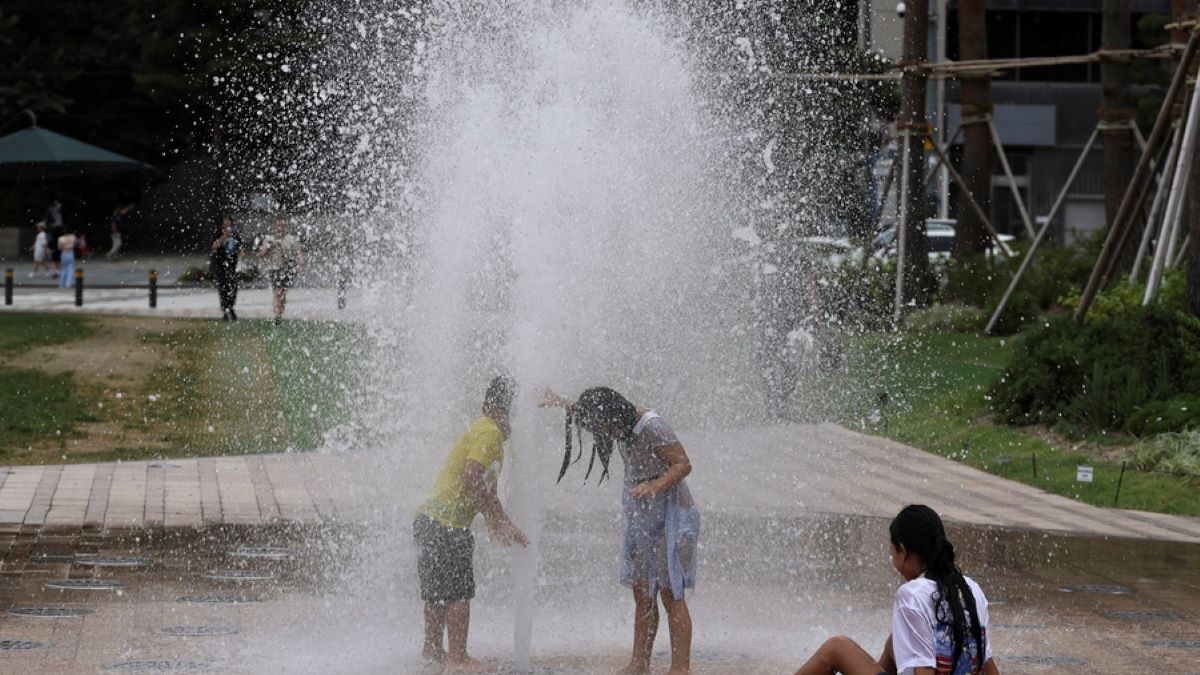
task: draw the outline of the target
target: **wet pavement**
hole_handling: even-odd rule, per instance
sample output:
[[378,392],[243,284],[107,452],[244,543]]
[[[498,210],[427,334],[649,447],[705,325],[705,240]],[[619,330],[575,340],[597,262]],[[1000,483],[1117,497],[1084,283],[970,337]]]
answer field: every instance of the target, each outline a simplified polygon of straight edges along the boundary
[[[1,538],[0,608],[0,673],[203,672],[228,673],[436,673],[416,659],[420,612],[406,528],[384,526],[367,530],[302,527],[213,527],[189,533],[126,533],[120,536],[9,534]],[[953,527],[962,567],[982,584],[991,599],[993,649],[1004,673],[1197,672],[1200,619],[1200,545],[1058,536],[990,528]],[[695,626],[695,673],[789,673],[828,635],[845,632],[876,652],[888,630],[890,594],[898,580],[884,556],[887,519],[838,515],[762,519],[713,512],[706,521],[700,586],[690,600]],[[616,511],[547,519],[542,535],[533,657],[534,672],[608,673],[623,664],[632,605],[615,582]],[[484,543],[481,536],[472,643],[476,655],[510,673],[513,600],[509,554]],[[119,583],[116,588],[58,590],[46,584],[64,579]],[[660,636],[656,672],[666,669],[665,634]],[[234,569],[234,576],[271,577],[265,580],[222,580]],[[60,608],[78,615],[56,618],[42,616]]]
[[[437,672],[418,661],[421,616],[409,522],[430,481],[429,453],[381,448],[337,452],[0,469],[0,673],[192,672],[372,675]],[[825,424],[683,432],[696,470],[688,480],[704,514],[698,587],[689,600],[695,623],[695,673],[791,673],[826,637],[845,633],[877,652],[889,629],[891,595],[899,581],[886,556],[886,522],[906,502],[929,502],[949,521],[963,570],[980,581],[991,601],[993,647],[1004,673],[1200,672],[1200,520],[1095,508],[1019,485],[904,446]],[[578,475],[555,486],[552,474],[535,471],[542,517],[527,529],[537,543],[536,608],[532,654],[536,672],[609,673],[621,666],[631,639],[632,600],[615,578],[621,523],[617,485],[584,485]],[[524,558],[493,545],[479,526],[476,550],[478,594],[473,607],[471,645],[476,656],[511,671],[516,583]],[[543,465],[517,452],[509,478]],[[668,666],[664,622],[655,672]]]

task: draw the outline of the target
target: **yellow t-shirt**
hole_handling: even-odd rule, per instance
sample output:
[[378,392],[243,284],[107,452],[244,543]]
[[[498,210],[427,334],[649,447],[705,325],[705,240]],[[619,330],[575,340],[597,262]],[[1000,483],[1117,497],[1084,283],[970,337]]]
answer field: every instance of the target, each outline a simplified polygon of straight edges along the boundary
[[495,490],[503,461],[503,434],[496,422],[485,415],[477,419],[457,441],[436,480],[432,495],[418,511],[433,520],[449,527],[468,529],[479,511],[469,500],[463,478],[463,472],[468,460],[477,462],[485,468],[484,480],[489,489]]

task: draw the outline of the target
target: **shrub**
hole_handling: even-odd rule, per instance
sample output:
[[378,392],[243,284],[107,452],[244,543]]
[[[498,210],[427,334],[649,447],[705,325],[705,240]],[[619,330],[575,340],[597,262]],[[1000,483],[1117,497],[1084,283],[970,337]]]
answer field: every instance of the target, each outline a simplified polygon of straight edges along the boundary
[[952,332],[969,333],[982,331],[987,319],[982,309],[961,304],[951,303],[949,304],[934,304],[929,307],[917,310],[906,316],[904,320],[904,327],[913,332]]
[[1152,401],[1141,406],[1125,420],[1124,431],[1140,437],[1169,432],[1177,432],[1195,429],[1200,429],[1200,396],[1185,394],[1166,400]]
[[1080,327],[1066,317],[1049,321],[1021,341],[1008,368],[993,388],[993,408],[999,419],[1011,424],[1054,424],[1066,420],[1086,429],[1118,429],[1142,405],[1184,394],[1200,394],[1200,320],[1158,307],[1137,308],[1124,313],[1098,318]]
[[1178,433],[1166,433],[1155,436],[1140,442],[1129,455],[1128,460],[1134,468],[1145,471],[1159,471],[1196,477],[1200,477],[1200,430]]

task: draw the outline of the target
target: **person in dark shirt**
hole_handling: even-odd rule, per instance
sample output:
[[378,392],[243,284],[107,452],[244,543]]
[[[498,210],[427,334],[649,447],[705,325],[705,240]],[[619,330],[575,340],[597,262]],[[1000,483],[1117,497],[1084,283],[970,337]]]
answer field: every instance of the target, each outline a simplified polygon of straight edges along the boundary
[[225,217],[216,237],[210,248],[211,270],[218,290],[223,319],[227,321],[237,321],[237,316],[234,309],[238,290],[237,266],[240,255],[242,243],[231,218]]

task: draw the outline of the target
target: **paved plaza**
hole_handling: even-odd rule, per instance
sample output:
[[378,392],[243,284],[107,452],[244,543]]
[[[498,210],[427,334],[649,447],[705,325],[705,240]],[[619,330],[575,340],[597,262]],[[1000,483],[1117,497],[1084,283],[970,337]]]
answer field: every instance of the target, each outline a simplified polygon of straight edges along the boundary
[[[382,451],[352,451],[0,469],[0,609],[0,673],[210,672],[227,673],[433,673],[416,659],[420,620],[407,522],[430,477]],[[696,621],[695,673],[788,673],[829,634],[847,633],[876,649],[886,635],[894,576],[883,553],[887,519],[905,502],[929,502],[952,522],[964,565],[990,592],[995,650],[1005,673],[1195,672],[1195,639],[1200,616],[1200,520],[1091,507],[1001,479],[905,446],[829,425],[793,425],[707,432],[682,430],[697,470],[689,480],[705,514],[701,584],[690,602]],[[547,472],[539,531],[534,663],[543,673],[610,673],[622,664],[631,606],[611,569],[619,536],[619,498],[613,485],[556,484]],[[481,571],[472,632],[476,655],[500,668],[511,663],[514,571],[522,559],[490,544],[480,532],[477,566]],[[666,655],[660,652],[655,671],[665,669]]]

